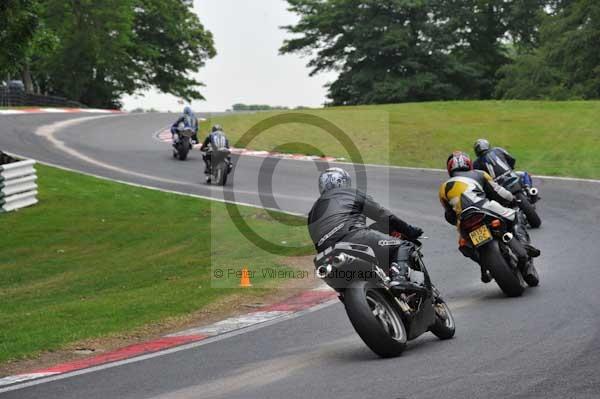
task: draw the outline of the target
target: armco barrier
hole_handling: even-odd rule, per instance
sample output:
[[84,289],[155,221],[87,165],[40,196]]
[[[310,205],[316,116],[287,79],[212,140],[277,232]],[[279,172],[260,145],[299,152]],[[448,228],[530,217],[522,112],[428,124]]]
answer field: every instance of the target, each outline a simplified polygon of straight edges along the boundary
[[52,107],[65,107],[80,108],[84,106],[80,103],[75,101],[71,101],[65,98],[56,96],[49,96],[31,93],[27,93],[21,90],[10,90],[5,87],[0,87],[0,106],[6,107],[25,106]]
[[4,163],[0,164],[0,213],[13,211],[22,208],[36,204],[38,202],[37,197],[38,192],[36,182],[37,178],[34,160],[18,160],[2,154],[1,158]]

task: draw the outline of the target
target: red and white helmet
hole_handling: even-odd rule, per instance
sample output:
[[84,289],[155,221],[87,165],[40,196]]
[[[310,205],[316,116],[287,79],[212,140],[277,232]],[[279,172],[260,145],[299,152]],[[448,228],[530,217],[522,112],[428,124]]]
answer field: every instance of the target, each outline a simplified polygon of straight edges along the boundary
[[465,153],[460,151],[455,151],[448,157],[447,164],[447,169],[450,176],[452,176],[454,172],[461,171],[469,171],[473,169],[473,165],[471,160],[469,156]]

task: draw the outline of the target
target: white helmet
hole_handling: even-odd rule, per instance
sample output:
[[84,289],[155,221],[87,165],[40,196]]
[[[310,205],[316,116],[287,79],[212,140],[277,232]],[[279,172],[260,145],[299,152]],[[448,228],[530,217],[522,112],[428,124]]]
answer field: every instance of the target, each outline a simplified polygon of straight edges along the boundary
[[477,156],[479,157],[485,154],[490,148],[490,144],[488,140],[484,139],[479,139],[475,142],[474,146],[474,150]]
[[321,194],[327,191],[337,188],[351,188],[351,178],[349,174],[344,170],[340,168],[330,168],[320,174],[319,179],[319,190]]

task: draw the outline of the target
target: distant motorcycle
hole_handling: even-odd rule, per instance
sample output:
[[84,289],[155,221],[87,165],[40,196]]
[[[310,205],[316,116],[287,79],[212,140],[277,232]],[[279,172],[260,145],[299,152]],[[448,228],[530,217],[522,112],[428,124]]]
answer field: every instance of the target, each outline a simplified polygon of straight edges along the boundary
[[233,167],[230,158],[231,151],[226,148],[222,148],[208,151],[206,156],[210,157],[210,168],[209,172],[210,182],[214,185],[225,186],[227,182],[227,178]]
[[191,126],[191,121],[180,123],[176,130],[173,139],[173,157],[182,161],[186,160],[189,152],[193,148],[192,141],[192,137],[195,133]]
[[523,212],[529,225],[533,228],[539,228],[542,223],[541,219],[537,212],[535,203],[540,199],[538,189],[533,186],[531,176],[526,172],[519,172],[509,171],[495,178],[497,183],[501,185],[512,193],[516,198],[519,204],[519,207]]
[[[517,254],[524,248],[515,245],[517,238],[508,229],[506,222],[487,210],[476,206],[471,206],[462,211],[460,218],[460,229],[461,237],[460,250],[468,256],[476,259],[483,268],[487,269],[503,292],[510,297],[521,296],[526,286],[537,286],[539,282],[539,276],[531,257],[527,256],[529,261],[520,267]],[[529,234],[524,230],[523,235],[529,241]],[[522,214],[519,210],[516,217],[523,218]]]
[[317,255],[314,261],[317,276],[337,291],[340,299],[344,304],[348,316],[355,330],[367,346],[380,357],[393,357],[401,354],[409,341],[429,331],[441,339],[451,339],[455,333],[455,325],[451,311],[439,292],[433,285],[424,263],[420,241],[414,241],[414,250],[411,256],[410,280],[421,284],[422,292],[404,291],[390,287],[390,279],[378,264],[373,249],[368,246],[351,243],[341,242]]

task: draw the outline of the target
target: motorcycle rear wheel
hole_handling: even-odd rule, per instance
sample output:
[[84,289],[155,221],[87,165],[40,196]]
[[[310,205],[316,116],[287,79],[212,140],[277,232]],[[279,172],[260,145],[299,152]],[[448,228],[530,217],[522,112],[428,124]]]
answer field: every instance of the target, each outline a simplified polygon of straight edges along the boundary
[[481,263],[491,274],[498,285],[505,294],[510,297],[517,297],[523,294],[525,287],[520,276],[520,272],[511,268],[502,255],[498,242],[494,240],[479,249],[480,255]]
[[182,148],[184,147],[180,146],[178,149],[178,159],[181,161],[185,161],[187,158],[188,154],[188,150]]
[[225,186],[227,179],[227,175],[225,169],[225,168],[220,165],[216,167],[215,167],[213,172],[212,181],[213,185]]
[[381,357],[386,358],[398,356],[405,350],[408,338],[405,327],[399,310],[391,301],[390,297],[373,283],[365,281],[359,281],[352,283],[344,292],[344,304],[349,318],[354,328],[365,344],[374,352]]
[[541,219],[536,210],[535,206],[530,202],[528,197],[522,194],[518,194],[518,198],[520,202],[519,206],[525,215],[529,224],[533,228],[539,228],[542,223]]
[[186,137],[184,137],[180,139],[180,140],[177,144],[176,151],[177,149],[178,158],[181,162],[186,160],[191,147],[190,143],[190,139]]

